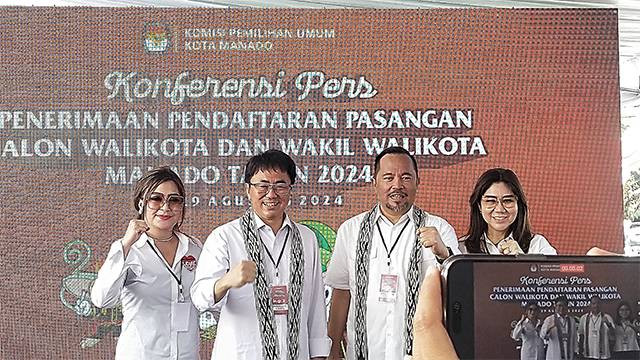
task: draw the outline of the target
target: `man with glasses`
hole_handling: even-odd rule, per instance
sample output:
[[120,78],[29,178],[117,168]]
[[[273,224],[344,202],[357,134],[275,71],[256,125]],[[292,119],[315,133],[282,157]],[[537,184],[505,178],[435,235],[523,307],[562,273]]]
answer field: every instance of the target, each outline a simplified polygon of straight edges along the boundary
[[245,190],[250,200],[251,206],[242,217],[215,229],[205,242],[191,293],[194,305],[201,310],[211,309],[221,311],[211,359],[307,359],[328,356],[331,342],[327,336],[324,297],[319,251],[315,237],[311,230],[292,221],[285,212],[296,177],[295,163],[289,156],[279,150],[269,150],[251,158],[245,168]]
[[546,360],[572,360],[576,358],[577,338],[577,325],[574,317],[568,315],[568,299],[564,296],[560,296],[554,300],[554,307],[555,313],[547,317],[543,322],[540,333],[541,338],[547,341]]
[[539,317],[540,313],[537,303],[534,301],[528,301],[525,307],[525,312],[512,330],[511,336],[513,340],[522,340],[520,355],[520,360],[541,360],[545,359],[545,354],[544,343],[540,336],[540,330],[542,322]]
[[378,203],[370,210],[348,220],[340,226],[332,258],[326,274],[326,283],[333,288],[329,324],[329,334],[333,341],[330,358],[342,358],[341,342],[346,324],[348,341],[347,359],[399,359],[412,354],[413,335],[412,322],[416,307],[419,285],[429,267],[457,252],[457,239],[453,227],[443,219],[419,209],[414,203],[419,183],[417,164],[414,157],[402,147],[390,147],[381,152],[374,161],[375,178],[373,183]]

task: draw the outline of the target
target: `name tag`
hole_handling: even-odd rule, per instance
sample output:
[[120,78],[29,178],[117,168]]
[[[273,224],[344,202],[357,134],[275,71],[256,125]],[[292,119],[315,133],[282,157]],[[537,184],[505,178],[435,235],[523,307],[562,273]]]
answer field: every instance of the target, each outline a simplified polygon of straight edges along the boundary
[[172,320],[172,326],[176,331],[181,332],[189,330],[189,321],[191,317],[191,312],[192,304],[189,302],[180,302],[173,304],[174,310],[171,320]]
[[390,274],[382,274],[381,277],[379,295],[379,301],[386,303],[395,303],[397,295],[398,283],[398,276]]
[[286,285],[272,285],[271,288],[271,299],[274,312],[275,315],[288,315],[288,290]]

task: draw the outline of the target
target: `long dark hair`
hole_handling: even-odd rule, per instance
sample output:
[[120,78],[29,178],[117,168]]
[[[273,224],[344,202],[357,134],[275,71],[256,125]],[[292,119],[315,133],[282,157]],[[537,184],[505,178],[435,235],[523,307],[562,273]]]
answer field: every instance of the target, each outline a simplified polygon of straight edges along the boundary
[[[145,204],[147,200],[147,196],[151,193],[161,184],[167,181],[171,181],[175,183],[178,189],[179,195],[186,197],[185,192],[185,188],[182,181],[178,175],[168,167],[164,166],[162,167],[154,168],[148,172],[141,178],[137,182],[134,191],[133,202],[135,210],[138,212],[138,219],[141,220],[145,217],[140,207],[141,203]],[[181,219],[175,226],[175,230],[178,230],[184,221],[186,200],[183,204]]]
[[482,197],[485,193],[493,184],[502,182],[506,184],[514,194],[517,200],[518,208],[518,212],[514,223],[510,225],[508,231],[512,233],[515,241],[517,241],[523,251],[528,254],[530,242],[533,235],[530,228],[528,207],[526,198],[521,185],[515,173],[511,169],[497,168],[493,168],[485,172],[479,177],[469,200],[470,212],[470,225],[464,242],[466,248],[469,253],[487,253],[483,240],[484,235],[487,230],[488,226],[482,215],[480,208]]
[[627,306],[628,310],[629,308],[630,314],[628,320],[632,322],[633,324],[634,314],[631,307],[629,302],[625,301],[621,301],[617,307],[616,309],[615,316],[615,323],[619,325],[623,324],[621,323],[622,319],[620,318],[619,311],[622,306]]

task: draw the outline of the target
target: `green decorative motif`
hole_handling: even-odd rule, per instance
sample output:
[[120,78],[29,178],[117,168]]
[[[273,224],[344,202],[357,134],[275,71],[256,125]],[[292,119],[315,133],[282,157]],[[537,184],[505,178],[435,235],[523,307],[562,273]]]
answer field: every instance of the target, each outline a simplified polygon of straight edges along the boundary
[[105,336],[110,335],[116,337],[120,334],[122,318],[121,307],[119,306],[109,309],[100,309],[94,306],[90,300],[90,293],[93,283],[97,277],[97,273],[93,272],[89,272],[85,270],[90,261],[93,253],[91,248],[85,241],[77,239],[69,242],[64,246],[63,255],[63,260],[72,268],[71,274],[63,278],[60,291],[60,297],[61,301],[65,307],[73,311],[78,316],[96,322],[96,332],[89,336],[83,338],[80,342],[80,347],[84,349],[93,347],[101,341]]
[[319,221],[313,220],[304,220],[299,222],[311,229],[314,233],[316,237],[320,251],[322,268],[322,271],[325,272],[331,257],[335,243],[336,237],[336,232],[332,228],[325,224]]
[[[84,240],[73,240],[64,245],[63,258],[65,263],[71,266],[71,273],[63,278],[60,291],[60,300],[64,306],[74,312],[76,316],[95,323],[95,333],[81,339],[79,346],[83,349],[94,347],[106,336],[118,337],[121,332],[122,317],[121,305],[111,308],[97,308],[91,303],[90,296],[91,288],[97,276],[97,272],[89,272],[85,270],[91,259],[93,253],[91,248]],[[212,312],[206,311],[201,313],[199,318],[200,336],[203,341],[214,340],[216,333],[216,321]]]

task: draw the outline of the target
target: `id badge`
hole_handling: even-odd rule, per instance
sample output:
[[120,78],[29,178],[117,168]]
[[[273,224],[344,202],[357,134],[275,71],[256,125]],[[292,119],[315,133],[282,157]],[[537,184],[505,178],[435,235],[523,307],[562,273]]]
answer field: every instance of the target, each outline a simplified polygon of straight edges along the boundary
[[389,274],[382,274],[381,277],[379,295],[379,301],[387,303],[395,303],[397,295],[398,283],[398,276]]
[[179,302],[173,304],[174,308],[174,311],[172,315],[172,328],[179,332],[185,331],[189,331],[189,323],[192,304],[189,302]]
[[288,290],[286,285],[271,285],[271,299],[274,312],[274,315],[288,315]]

